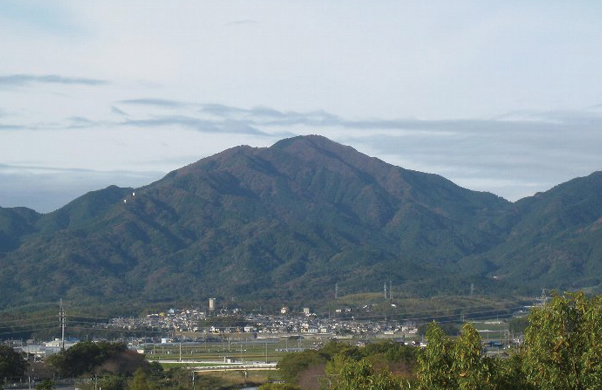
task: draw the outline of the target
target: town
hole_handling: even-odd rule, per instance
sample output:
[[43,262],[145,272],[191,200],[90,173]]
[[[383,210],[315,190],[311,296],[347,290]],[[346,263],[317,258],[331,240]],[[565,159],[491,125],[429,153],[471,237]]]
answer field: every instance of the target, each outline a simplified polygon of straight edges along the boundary
[[[213,297],[205,310],[198,308],[174,308],[141,316],[115,317],[105,321],[93,323],[84,334],[76,320],[57,321],[56,333],[64,335],[49,341],[42,341],[34,338],[27,340],[8,340],[4,343],[11,346],[17,351],[26,353],[40,360],[69,348],[83,340],[104,340],[124,342],[131,349],[146,355],[148,360],[165,360],[181,362],[203,360],[236,362],[261,357],[261,361],[278,361],[283,354],[318,348],[330,340],[338,340],[359,346],[380,340],[389,340],[408,345],[425,347],[424,333],[428,321],[420,322],[375,316],[369,317],[371,305],[365,305],[355,311],[349,307],[318,314],[314,313],[307,306],[296,312],[282,306],[277,314],[245,313],[240,308],[226,309],[217,309]],[[485,344],[498,350],[502,347],[521,343],[521,335],[512,333],[507,326],[511,318],[522,318],[530,306],[524,306],[506,318],[490,318],[475,322]],[[254,345],[262,347],[261,353],[250,347]],[[459,330],[459,324],[447,324],[449,329],[456,325]]]

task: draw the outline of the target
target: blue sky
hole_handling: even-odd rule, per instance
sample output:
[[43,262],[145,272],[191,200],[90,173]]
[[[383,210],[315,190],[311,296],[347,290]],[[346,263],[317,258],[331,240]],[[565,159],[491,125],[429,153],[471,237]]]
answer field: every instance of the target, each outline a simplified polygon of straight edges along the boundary
[[493,192],[512,201],[602,168],[602,43],[602,5],[592,1],[326,1],[100,1],[96,2],[8,0],[0,2],[0,155],[0,207],[28,206],[43,212],[52,211],[85,192],[114,184],[133,187],[150,183],[174,169],[236,145],[269,146],[281,138],[303,134],[320,134],[404,168],[440,174],[469,189]]

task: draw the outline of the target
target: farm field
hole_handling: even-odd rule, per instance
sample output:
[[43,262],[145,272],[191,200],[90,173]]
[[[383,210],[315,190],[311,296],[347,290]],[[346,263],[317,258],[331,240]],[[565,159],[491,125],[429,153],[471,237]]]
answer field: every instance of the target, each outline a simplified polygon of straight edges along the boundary
[[219,364],[257,363],[276,362],[287,353],[321,346],[323,341],[314,339],[271,338],[267,339],[225,339],[218,341],[197,342],[158,344],[144,344],[144,351],[149,361],[170,361],[161,364],[168,367],[177,365],[208,366]]

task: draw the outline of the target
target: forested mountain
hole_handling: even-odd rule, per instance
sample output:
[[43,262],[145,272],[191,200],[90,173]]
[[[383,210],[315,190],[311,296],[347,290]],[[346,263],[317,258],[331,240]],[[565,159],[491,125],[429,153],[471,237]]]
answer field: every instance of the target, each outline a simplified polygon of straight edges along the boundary
[[490,293],[533,290],[543,287],[597,287],[601,252],[602,172],[568,182],[547,192],[513,203],[491,194],[466,190],[439,176],[398,168],[317,135],[285,139],[268,148],[235,147],[177,170],[151,185],[137,189],[112,187],[86,194],[57,211],[42,215],[26,208],[0,209],[0,307],[62,297],[78,301],[112,302],[188,300],[197,302],[211,296],[239,300],[272,299],[304,301],[333,298],[335,282],[342,293],[376,291],[390,280],[399,294],[427,295],[465,291],[467,284],[474,283]]

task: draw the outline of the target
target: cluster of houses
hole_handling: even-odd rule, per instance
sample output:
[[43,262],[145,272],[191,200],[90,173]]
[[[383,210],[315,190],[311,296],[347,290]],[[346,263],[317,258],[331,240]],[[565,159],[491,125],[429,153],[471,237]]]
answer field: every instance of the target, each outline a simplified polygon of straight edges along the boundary
[[128,330],[135,330],[152,329],[163,330],[167,332],[175,331],[178,332],[195,332],[199,330],[198,323],[206,319],[207,315],[205,312],[194,309],[178,310],[170,309],[166,312],[156,313],[147,315],[143,317],[124,317],[112,318],[107,324],[98,325],[107,328],[114,328]]
[[404,323],[380,321],[359,321],[341,318],[341,314],[345,314],[345,309],[337,310],[332,317],[320,318],[305,308],[302,313],[296,314],[290,313],[287,308],[282,308],[279,315],[252,314],[242,315],[240,311],[236,309],[230,312],[214,313],[212,317],[220,317],[235,316],[241,319],[244,325],[232,326],[225,326],[213,325],[204,327],[200,324],[208,318],[207,313],[192,309],[184,310],[171,309],[167,312],[151,314],[144,317],[130,318],[114,318],[101,326],[108,328],[131,330],[137,330],[150,329],[163,330],[173,337],[185,333],[188,337],[192,337],[191,333],[198,333],[199,339],[208,335],[238,334],[243,333],[252,335],[259,338],[264,337],[272,337],[280,335],[310,334],[341,337],[366,336],[405,336],[417,334],[417,326],[413,323]]
[[81,341],[76,338],[65,338],[64,342],[60,339],[57,338],[47,342],[38,343],[33,340],[28,340],[24,342],[20,340],[16,340],[8,341],[9,345],[12,346],[15,351],[25,353],[29,356],[33,356],[37,359],[42,359],[52,355],[61,351],[63,347],[67,349]]

